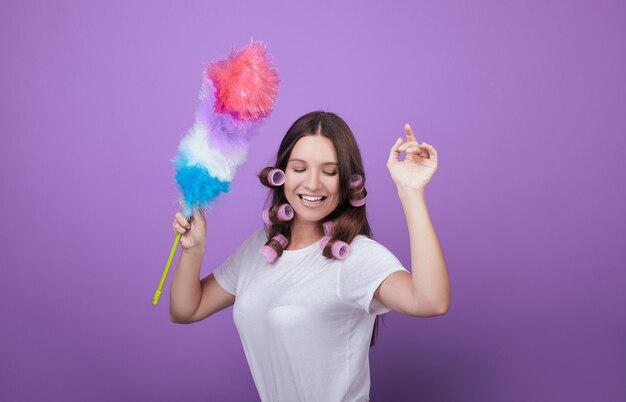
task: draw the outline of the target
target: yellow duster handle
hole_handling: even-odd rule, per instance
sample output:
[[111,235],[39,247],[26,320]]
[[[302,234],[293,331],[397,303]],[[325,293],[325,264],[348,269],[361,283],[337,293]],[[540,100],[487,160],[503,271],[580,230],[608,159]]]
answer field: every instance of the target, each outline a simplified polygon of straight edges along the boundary
[[173,244],[164,270],[160,281],[157,289],[154,295],[153,301],[153,305],[158,304],[166,278],[168,274],[171,264],[177,249],[178,244],[180,240],[182,233],[177,233]]

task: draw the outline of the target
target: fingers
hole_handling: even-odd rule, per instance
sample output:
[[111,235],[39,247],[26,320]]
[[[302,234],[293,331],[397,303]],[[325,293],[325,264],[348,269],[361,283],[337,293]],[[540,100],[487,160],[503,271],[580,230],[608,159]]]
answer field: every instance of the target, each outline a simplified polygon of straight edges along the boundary
[[177,221],[174,221],[173,226],[173,230],[177,233],[184,234],[191,228],[184,227],[180,225]]
[[407,142],[411,141],[415,141],[415,136],[411,127],[408,123],[404,125],[405,134]]
[[177,222],[182,226],[185,227],[190,228],[190,223],[181,212],[178,212],[175,217]]
[[410,147],[414,148],[420,145],[419,144],[417,141],[413,140],[414,141],[408,141],[404,143],[400,146],[398,148],[399,151],[404,151],[408,149]]
[[438,154],[436,150],[432,145],[425,143],[422,144],[427,148],[427,149],[430,159],[434,159],[435,163],[436,162],[438,158]]
[[417,154],[423,157],[428,157],[428,148],[424,143],[420,144],[416,141],[410,141],[403,144],[398,148],[400,152],[404,151],[408,154],[410,153]]
[[403,141],[401,137],[397,139],[390,152],[388,161],[388,165],[399,161],[399,157],[400,153],[405,152],[408,154],[414,154],[426,159],[434,159],[436,163],[437,156],[437,152],[433,146],[426,143],[425,142],[420,144],[416,139],[415,135],[410,125],[408,123],[404,125],[404,129],[406,138],[406,142]]
[[188,230],[191,228],[191,224],[187,220],[182,213],[178,212],[175,216],[175,218],[173,224],[173,228],[175,232],[183,234]]
[[400,151],[404,151],[408,153],[413,153],[426,158],[428,157],[428,153],[421,144],[417,141],[414,133],[410,125],[408,123],[404,125],[404,129],[406,138],[406,142],[400,147]]
[[403,141],[401,137],[399,137],[393,145],[390,151],[390,152],[388,160],[388,164],[398,162],[399,155],[401,151],[399,148],[400,148]]

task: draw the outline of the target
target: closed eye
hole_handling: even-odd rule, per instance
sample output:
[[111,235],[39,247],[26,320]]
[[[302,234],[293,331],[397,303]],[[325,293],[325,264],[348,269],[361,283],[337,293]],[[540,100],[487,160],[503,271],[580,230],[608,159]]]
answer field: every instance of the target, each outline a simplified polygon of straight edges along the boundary
[[[326,175],[329,176],[333,176],[337,175],[337,172],[322,172]],[[293,169],[293,171],[297,173],[301,173],[305,171],[307,169]]]

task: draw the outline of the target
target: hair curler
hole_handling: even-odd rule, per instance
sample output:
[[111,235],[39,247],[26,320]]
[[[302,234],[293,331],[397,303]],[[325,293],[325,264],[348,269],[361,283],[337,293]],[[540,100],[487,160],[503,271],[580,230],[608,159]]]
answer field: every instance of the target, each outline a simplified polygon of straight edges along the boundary
[[[349,252],[349,245],[341,240],[336,240],[331,247],[331,253],[336,259],[340,260],[344,260],[347,256]],[[331,239],[331,236],[327,235],[322,237],[320,244],[320,249],[323,251],[328,243]]]
[[[273,263],[278,256],[274,248],[268,245],[264,245],[259,251],[266,259],[268,263]],[[276,235],[271,238],[279,243],[280,243],[283,249],[287,246],[288,240],[285,236],[281,234]]]
[[[280,221],[285,222],[290,220],[294,217],[294,212],[292,207],[289,203],[284,203],[277,209],[276,216]],[[271,226],[273,223],[270,217],[270,208],[267,208],[262,211],[262,217],[263,221],[267,226]]]
[[333,255],[336,259],[343,260],[346,258],[349,252],[349,245],[343,241],[337,240],[332,244],[331,251]]
[[360,207],[366,204],[366,197],[365,197],[361,199],[350,199],[350,204],[354,207]]
[[268,263],[272,263],[276,260],[277,256],[276,252],[272,247],[268,245],[264,245],[260,250],[260,252],[266,259]]
[[284,172],[280,169],[273,169],[268,173],[267,178],[267,180],[271,185],[276,187],[280,186],[285,183],[286,177]]
[[351,190],[358,189],[363,183],[363,179],[361,175],[355,174],[350,177],[350,182],[349,186]]
[[279,220],[283,221],[284,222],[291,220],[294,216],[294,211],[291,205],[287,203],[283,203],[279,208],[276,214]]
[[320,244],[320,249],[323,251],[326,246],[328,242],[331,238],[331,236],[327,235],[326,235],[322,237]]
[[323,230],[325,235],[332,236],[334,232],[334,226],[332,221],[327,221],[323,223]]
[[267,208],[262,211],[262,217],[263,221],[267,226],[271,226],[272,224],[272,223],[269,216],[269,208]]
[[277,234],[271,239],[273,239],[279,243],[280,243],[283,249],[288,246],[288,240],[285,236],[281,234]]

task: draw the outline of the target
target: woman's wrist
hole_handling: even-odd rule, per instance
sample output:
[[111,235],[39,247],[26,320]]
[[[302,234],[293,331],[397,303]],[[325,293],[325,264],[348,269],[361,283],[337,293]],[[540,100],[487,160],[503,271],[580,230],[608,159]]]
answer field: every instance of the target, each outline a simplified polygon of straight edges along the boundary
[[205,246],[203,245],[198,245],[196,246],[182,249],[182,253],[187,255],[200,256],[204,256],[205,252]]
[[404,197],[409,196],[409,197],[413,196],[424,197],[425,195],[425,188],[420,188],[402,187],[398,186],[397,188],[398,194],[401,198]]

